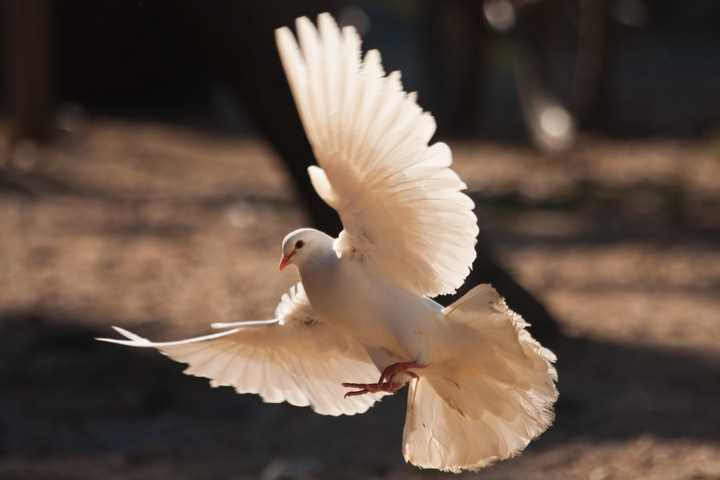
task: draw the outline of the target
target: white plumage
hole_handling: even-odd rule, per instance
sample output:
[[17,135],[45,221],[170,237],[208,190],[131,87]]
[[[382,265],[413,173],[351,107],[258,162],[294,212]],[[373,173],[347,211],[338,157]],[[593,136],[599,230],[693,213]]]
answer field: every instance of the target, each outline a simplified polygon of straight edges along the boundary
[[385,77],[377,50],[368,52],[361,62],[359,37],[351,26],[339,30],[330,14],[321,14],[316,28],[307,18],[297,19],[298,44],[288,28],[276,30],[276,39],[298,110],[319,165],[308,168],[316,192],[339,213],[345,229],[336,240],[313,229],[296,230],[283,239],[281,269],[290,264],[297,266],[301,282],[282,298],[273,320],[212,326],[229,329],[213,335],[175,342],[154,343],[116,327],[128,340],[105,340],[131,346],[156,348],[176,360],[190,365],[186,373],[210,378],[213,386],[230,385],[240,393],[258,393],[267,402],[287,402],[329,415],[364,413],[377,400],[409,383],[407,415],[402,449],[406,460],[418,466],[451,471],[473,470],[497,460],[514,456],[551,424],[556,397],[554,355],[530,337],[521,318],[510,310],[490,285],[479,285],[446,309],[427,297],[454,292],[466,278],[475,256],[474,245],[478,230],[472,202],[463,192],[465,185],[451,169],[451,150],[444,144],[427,145],[436,128],[433,118],[416,104],[414,94],[404,94],[397,71]]

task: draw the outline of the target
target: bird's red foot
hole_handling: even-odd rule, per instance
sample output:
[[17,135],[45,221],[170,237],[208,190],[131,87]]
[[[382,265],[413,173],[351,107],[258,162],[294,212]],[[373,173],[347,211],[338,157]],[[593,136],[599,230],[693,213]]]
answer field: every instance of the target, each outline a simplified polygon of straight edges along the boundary
[[416,369],[426,368],[427,364],[419,364],[415,362],[399,362],[386,367],[383,371],[378,382],[369,384],[351,383],[343,383],[342,386],[346,388],[353,388],[358,390],[345,393],[345,398],[353,396],[363,395],[369,393],[376,393],[380,392],[393,393],[401,388],[405,382],[397,382],[393,381],[395,376],[402,373],[414,378],[418,378],[417,374],[407,370],[411,368]]
[[342,383],[342,387],[358,389],[357,390],[349,392],[344,395],[345,398],[354,396],[358,396],[370,393],[384,392],[389,393],[393,393],[402,387],[404,383],[396,382],[388,382],[381,384],[376,384]]

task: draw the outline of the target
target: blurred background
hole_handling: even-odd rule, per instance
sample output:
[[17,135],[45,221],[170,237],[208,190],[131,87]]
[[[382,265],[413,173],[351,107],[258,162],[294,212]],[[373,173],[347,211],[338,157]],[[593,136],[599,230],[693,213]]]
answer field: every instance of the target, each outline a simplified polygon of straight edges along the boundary
[[3,0],[0,4],[0,426],[0,479],[117,479],[444,478],[450,474],[421,471],[402,462],[401,445],[405,391],[386,399],[362,416],[331,418],[286,405],[272,405],[182,374],[183,367],[155,353],[95,342],[115,324],[160,341],[207,333],[210,323],[270,318],[280,297],[297,279],[277,270],[281,238],[293,229],[312,224],[336,235],[339,221],[312,192],[305,170],[313,160],[282,72],[274,42],[274,29],[329,10],[341,24],[356,26],[367,49],[379,48],[386,71],[402,70],[404,85],[438,121],[436,138],[453,148],[455,167],[474,199],[482,233],[470,285],[489,280],[532,325],[531,332],[558,353],[559,395],[556,424],[520,456],[464,478],[720,479],[720,152],[720,3],[712,0],[406,0],[378,1],[108,0]]

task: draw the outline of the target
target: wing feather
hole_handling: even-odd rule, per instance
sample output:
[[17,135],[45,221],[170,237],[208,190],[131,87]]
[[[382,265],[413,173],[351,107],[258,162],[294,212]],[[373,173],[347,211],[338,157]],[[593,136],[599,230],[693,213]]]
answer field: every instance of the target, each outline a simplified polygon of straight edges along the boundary
[[289,294],[284,295],[276,311],[276,319],[272,321],[238,323],[236,327],[219,333],[173,342],[153,342],[120,328],[114,328],[127,339],[122,340],[106,339],[102,340],[129,346],[156,348],[172,359],[189,365],[184,373],[209,378],[212,386],[233,386],[238,393],[257,393],[268,403],[286,402],[298,406],[311,406],[317,413],[331,415],[362,413],[375,403],[381,395],[367,395],[344,398],[346,391],[340,384],[346,381],[374,382],[380,374],[361,344],[329,326],[318,321],[299,283]]
[[330,15],[320,14],[317,29],[305,16],[296,21],[298,43],[288,28],[280,28],[276,33],[279,51],[303,124],[319,164],[309,169],[312,182],[320,197],[338,212],[345,228],[334,248],[342,255],[357,255],[365,264],[413,291],[430,296],[452,292],[462,284],[475,257],[474,244],[478,231],[473,202],[462,191],[466,186],[450,168],[453,156],[446,144],[427,145],[435,131],[435,120],[417,105],[415,93],[405,94],[398,71],[385,76],[378,51],[372,49],[361,59],[361,40],[352,26],[339,29]]

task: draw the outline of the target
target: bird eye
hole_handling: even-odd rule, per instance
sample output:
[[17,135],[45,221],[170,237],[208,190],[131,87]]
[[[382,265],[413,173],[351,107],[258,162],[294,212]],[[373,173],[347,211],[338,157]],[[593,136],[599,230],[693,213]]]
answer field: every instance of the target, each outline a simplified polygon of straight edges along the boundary
[[298,249],[302,248],[304,245],[304,241],[300,240],[298,240],[295,244],[295,248]]

